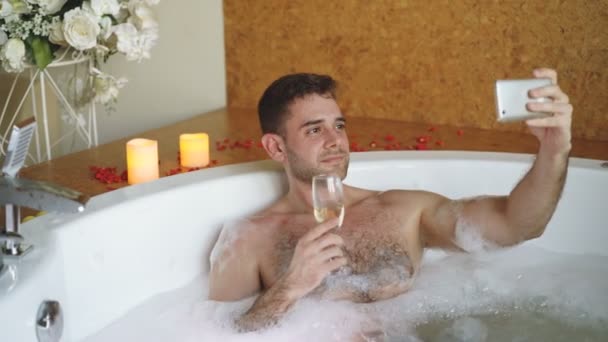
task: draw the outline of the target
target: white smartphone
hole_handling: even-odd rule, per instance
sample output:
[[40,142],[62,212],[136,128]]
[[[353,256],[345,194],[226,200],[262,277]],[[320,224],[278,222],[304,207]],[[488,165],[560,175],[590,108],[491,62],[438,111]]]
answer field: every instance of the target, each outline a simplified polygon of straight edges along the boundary
[[551,84],[551,79],[547,78],[537,78],[533,79],[496,80],[496,97],[497,119],[500,122],[519,121],[549,116],[549,113],[531,112],[526,107],[527,102],[547,102],[550,100],[546,97],[538,98],[533,98],[529,97],[528,92],[532,89],[549,85]]

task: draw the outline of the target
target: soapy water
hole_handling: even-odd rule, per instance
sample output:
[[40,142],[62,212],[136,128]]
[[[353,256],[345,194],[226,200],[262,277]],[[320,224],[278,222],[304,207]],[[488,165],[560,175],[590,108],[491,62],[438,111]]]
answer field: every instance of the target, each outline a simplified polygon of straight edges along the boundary
[[150,342],[173,341],[187,342],[202,341],[350,341],[354,340],[403,341],[535,341],[540,340],[563,341],[608,341],[608,256],[558,254],[530,245],[524,245],[508,249],[472,254],[450,254],[440,251],[426,251],[419,275],[410,291],[393,299],[367,304],[306,299],[299,301],[278,325],[256,332],[238,333],[233,321],[253,304],[254,297],[230,304],[207,300],[207,277],[202,275],[184,288],[157,296],[134,309],[124,317],[84,341],[89,342],[122,341],[146,341]]

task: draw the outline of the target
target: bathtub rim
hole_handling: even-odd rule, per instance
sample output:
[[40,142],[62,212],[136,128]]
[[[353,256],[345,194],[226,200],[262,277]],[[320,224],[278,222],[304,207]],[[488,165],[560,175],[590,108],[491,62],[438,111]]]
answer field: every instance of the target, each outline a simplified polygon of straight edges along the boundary
[[[160,178],[155,181],[128,186],[93,196],[85,208],[84,213],[68,214],[60,214],[52,213],[27,222],[21,225],[27,227],[30,222],[34,223],[41,218],[53,218],[45,223],[52,228],[77,220],[92,213],[118,205],[124,201],[130,201],[150,195],[157,194],[193,184],[228,177],[237,177],[255,173],[271,172],[280,177],[285,177],[283,167],[278,162],[268,159],[214,167]],[[452,150],[448,151],[411,151],[374,151],[350,153],[350,163],[349,170],[359,167],[368,167],[376,161],[401,163],[404,161],[421,162],[466,161],[495,162],[531,166],[536,155],[528,153],[465,151]],[[600,166],[607,161],[586,158],[570,157],[568,168],[603,171],[608,175],[608,167]],[[348,185],[348,176],[344,181]]]

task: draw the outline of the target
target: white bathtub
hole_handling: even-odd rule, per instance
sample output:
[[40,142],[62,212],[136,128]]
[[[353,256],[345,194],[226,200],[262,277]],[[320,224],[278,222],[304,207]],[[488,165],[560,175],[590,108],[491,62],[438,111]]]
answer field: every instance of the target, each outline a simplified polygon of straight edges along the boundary
[[[36,245],[35,250],[0,279],[0,341],[36,341],[34,322],[39,304],[46,299],[59,300],[63,309],[65,324],[62,341],[79,341],[103,328],[145,300],[157,294],[184,286],[208,267],[208,256],[223,221],[249,214],[267,205],[280,196],[285,189],[285,181],[279,167],[272,162],[266,161],[216,168],[164,178],[155,182],[124,188],[93,198],[84,213],[71,215],[48,214],[22,225],[24,236]],[[486,194],[507,194],[530,166],[534,156],[518,154],[455,152],[369,152],[353,154],[346,184],[380,190],[394,188],[430,190],[454,198]],[[601,167],[602,161],[572,158],[563,197],[544,235],[528,244],[536,244],[550,250],[567,253],[608,255],[608,207],[605,203],[608,193],[608,168]]]

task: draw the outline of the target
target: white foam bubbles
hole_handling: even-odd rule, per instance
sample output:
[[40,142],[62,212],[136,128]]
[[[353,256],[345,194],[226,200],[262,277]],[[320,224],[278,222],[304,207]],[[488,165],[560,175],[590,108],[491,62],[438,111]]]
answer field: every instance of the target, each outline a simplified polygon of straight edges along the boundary
[[563,336],[601,342],[608,332],[608,257],[600,256],[557,254],[532,246],[524,245],[481,254],[453,254],[431,250],[426,253],[416,282],[410,291],[393,299],[367,304],[358,304],[307,299],[300,301],[279,325],[260,332],[238,333],[233,325],[234,319],[251,307],[253,298],[233,303],[223,303],[206,300],[205,277],[201,276],[188,286],[180,290],[153,298],[86,342],[129,340],[154,341],[291,341],[345,341],[365,330],[368,335],[386,334],[385,339],[389,341],[419,341],[464,340],[468,341],[559,340]]

